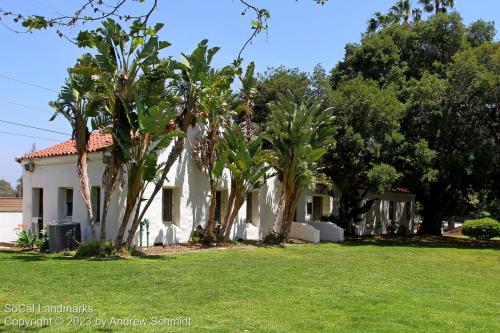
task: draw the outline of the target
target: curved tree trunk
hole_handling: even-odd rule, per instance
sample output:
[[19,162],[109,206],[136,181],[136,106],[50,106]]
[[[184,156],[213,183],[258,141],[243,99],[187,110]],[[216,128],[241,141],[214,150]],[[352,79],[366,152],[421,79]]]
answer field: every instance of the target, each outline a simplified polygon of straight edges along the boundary
[[205,230],[206,230],[207,238],[211,240],[213,237],[215,227],[215,223],[216,199],[216,194],[217,190],[215,181],[214,180],[210,180],[210,193],[211,191],[209,206],[208,217],[207,224]]
[[231,233],[231,230],[237,217],[238,213],[244,202],[243,196],[237,196],[234,200],[233,206],[229,218],[228,222],[225,227],[224,234],[223,242],[225,243],[229,241]]
[[92,239],[96,239],[95,220],[93,213],[91,201],[91,197],[90,184],[88,175],[87,160],[87,153],[86,151],[83,153],[79,153],[77,159],[77,175],[79,179],[80,183],[80,192],[82,199],[84,205],[87,211],[87,218],[91,229]]
[[109,162],[106,166],[105,171],[103,177],[103,184],[105,189],[105,193],[103,205],[103,209],[102,216],[100,224],[100,237],[99,239],[101,251],[105,248],[106,234],[106,227],[107,217],[112,196],[114,192],[119,176],[120,168],[119,164],[116,159],[116,155],[112,155]]
[[299,194],[296,190],[291,190],[289,195],[286,200],[285,208],[283,214],[283,220],[280,233],[284,242],[289,241],[289,234],[291,230],[292,225],[298,199]]
[[[133,222],[128,234],[127,238],[126,245],[127,248],[131,248],[137,228],[139,227],[140,221],[139,217],[141,210],[141,201],[139,200],[136,207]],[[142,198],[143,193],[144,193],[145,188],[144,186],[140,196]]]
[[282,184],[282,187],[279,199],[278,204],[274,218],[272,229],[273,232],[277,232],[278,228],[278,225],[285,205],[286,199],[286,195],[284,186]]

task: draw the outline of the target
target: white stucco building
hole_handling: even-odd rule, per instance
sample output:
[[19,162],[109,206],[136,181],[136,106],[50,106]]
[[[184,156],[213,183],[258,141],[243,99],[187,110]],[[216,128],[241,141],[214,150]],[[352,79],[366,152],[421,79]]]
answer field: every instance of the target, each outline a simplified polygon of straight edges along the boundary
[[[86,224],[87,214],[79,193],[80,184],[76,174],[76,149],[73,141],[69,140],[60,144],[28,154],[18,159],[23,167],[23,224],[38,229],[53,221],[70,220],[81,224],[83,241],[90,239],[90,227]],[[207,177],[199,170],[191,158],[192,149],[187,139],[186,147],[179,160],[175,162],[168,174],[162,190],[156,197],[145,216],[150,221],[149,230],[149,245],[187,242],[193,229],[198,225],[206,223],[209,201],[209,185]],[[276,177],[268,179],[259,190],[253,192],[250,199],[241,208],[234,226],[233,236],[245,239],[261,239],[271,230],[279,195],[279,183]],[[296,218],[297,222],[292,229],[292,236],[312,241],[327,240],[343,240],[343,230],[333,225],[316,225],[321,216],[335,211],[335,199],[327,196],[307,193],[300,199]],[[111,137],[95,131],[90,137],[89,148],[88,171],[95,217],[100,215],[104,192],[101,188],[104,165],[102,161],[103,152],[111,143]],[[114,240],[125,207],[126,189],[118,186],[111,203],[106,226],[107,237]],[[229,193],[229,176],[228,172],[217,193],[216,217],[224,216]],[[386,197],[379,206],[384,209],[375,214],[381,222],[387,211],[385,200],[402,200],[399,198]],[[160,155],[160,160],[168,158],[169,148]],[[146,189],[145,197],[154,190],[152,185]],[[194,137],[196,129],[191,129],[187,137]],[[398,214],[404,208],[394,208],[394,212]],[[396,207],[402,202],[406,202],[411,198],[404,198]],[[139,238],[136,234],[136,245]]]

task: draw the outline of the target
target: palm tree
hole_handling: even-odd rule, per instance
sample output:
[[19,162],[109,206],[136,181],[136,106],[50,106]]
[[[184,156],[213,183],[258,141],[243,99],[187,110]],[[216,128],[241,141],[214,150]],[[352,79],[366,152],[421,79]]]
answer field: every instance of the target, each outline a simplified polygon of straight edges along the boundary
[[[72,128],[77,152],[77,173],[80,183],[80,193],[85,207],[87,211],[88,222],[91,228],[92,238],[96,239],[95,222],[91,201],[91,192],[87,168],[88,144],[90,137],[90,131],[88,127],[90,119],[97,114],[97,107],[92,97],[95,97],[94,88],[94,83],[92,79],[92,69],[95,69],[95,64],[91,56],[87,54],[81,57],[78,61],[75,67],[68,70],[69,77],[60,92],[57,100],[49,103],[50,106],[56,110],[50,120],[52,121],[59,115],[63,116],[70,124]],[[81,71],[82,67],[86,70]]]
[[391,12],[393,16],[397,18],[397,21],[403,20],[403,22],[408,22],[410,17],[412,17],[412,10],[410,0],[398,0],[395,5],[391,7],[390,14]]
[[225,161],[224,165],[228,168],[231,174],[231,189],[228,201],[227,208],[222,224],[220,236],[224,242],[228,242],[231,232],[231,230],[238,212],[251,192],[257,188],[261,187],[266,178],[266,175],[270,167],[267,156],[262,149],[262,140],[260,136],[247,140],[241,128],[236,126],[232,128],[227,128],[222,139],[222,144],[225,157]]
[[449,9],[454,7],[456,1],[452,0],[419,0],[419,3],[423,5],[425,12],[438,14],[439,13],[446,13]]
[[297,106],[294,96],[288,91],[285,96],[281,96],[276,103],[269,103],[270,111],[269,120],[264,138],[272,145],[273,158],[271,160],[271,165],[276,171],[281,184],[281,192],[273,228],[277,229],[277,221],[281,218],[281,226],[280,235],[283,241],[288,240],[290,230],[298,199],[304,190],[314,188],[317,184],[326,183],[325,178],[320,172],[321,167],[319,161],[326,151],[326,147],[333,143],[334,128],[331,124],[333,108],[326,109],[322,112],[317,104],[309,106],[302,104]]

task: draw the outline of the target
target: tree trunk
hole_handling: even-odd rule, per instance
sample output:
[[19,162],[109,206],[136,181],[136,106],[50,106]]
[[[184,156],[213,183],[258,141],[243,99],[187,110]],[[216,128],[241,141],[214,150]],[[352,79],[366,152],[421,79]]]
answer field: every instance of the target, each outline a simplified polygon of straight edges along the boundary
[[290,233],[293,221],[293,217],[295,212],[298,199],[300,193],[294,189],[290,189],[290,194],[286,200],[285,209],[283,215],[283,222],[281,228],[281,234],[282,238],[285,242],[289,240],[289,233]]
[[115,189],[117,183],[120,170],[118,163],[116,159],[116,155],[112,155],[109,162],[106,166],[105,171],[103,177],[103,184],[105,189],[105,193],[103,205],[103,209],[102,216],[100,224],[100,247],[101,251],[104,250],[106,238],[106,227],[107,217],[109,209],[111,199]]
[[445,216],[439,212],[434,209],[427,208],[424,206],[423,220],[419,230],[419,234],[424,235],[429,235],[442,236],[442,222]]
[[285,204],[286,200],[286,195],[284,186],[282,184],[282,187],[279,200],[272,227],[272,232],[277,232],[278,228],[279,221],[281,217]]
[[211,191],[209,207],[208,218],[207,224],[205,230],[206,230],[206,234],[208,239],[212,239],[213,237],[214,230],[215,226],[215,221],[216,199],[216,194],[217,190],[216,188],[216,184],[214,180],[210,180],[210,193]]
[[235,203],[236,193],[236,189],[234,185],[234,181],[232,179],[231,184],[231,188],[226,211],[224,215],[220,232],[219,237],[220,238],[225,239],[225,237],[227,226],[230,222],[232,211]]
[[[141,206],[141,200],[139,200],[136,208],[132,225],[130,229],[127,237],[126,246],[127,248],[131,248],[134,237],[138,227],[139,227],[140,223],[139,214],[140,216]],[[141,199],[145,190],[144,186],[141,192],[140,197]]]
[[223,239],[224,243],[228,242],[231,234],[231,230],[238,213],[244,202],[243,196],[241,195],[236,195],[232,206],[231,212],[229,216],[228,222],[225,227],[224,232],[224,237]]
[[77,175],[80,181],[80,192],[82,199],[84,205],[87,211],[87,218],[91,229],[92,239],[94,240],[96,239],[95,220],[93,213],[91,201],[91,193],[87,165],[87,158],[86,145],[85,147],[85,151],[79,152],[77,160]]

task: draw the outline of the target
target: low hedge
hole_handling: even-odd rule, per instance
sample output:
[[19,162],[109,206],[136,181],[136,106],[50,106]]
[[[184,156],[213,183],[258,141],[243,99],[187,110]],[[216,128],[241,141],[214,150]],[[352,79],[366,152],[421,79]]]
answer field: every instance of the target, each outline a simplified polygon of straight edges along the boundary
[[500,222],[497,221],[491,218],[481,218],[483,219],[469,220],[465,221],[462,227],[462,234],[468,236],[472,238],[483,240],[488,240],[496,237],[500,237]]

